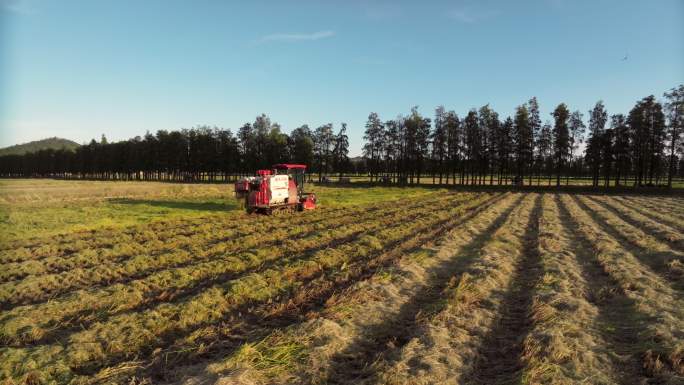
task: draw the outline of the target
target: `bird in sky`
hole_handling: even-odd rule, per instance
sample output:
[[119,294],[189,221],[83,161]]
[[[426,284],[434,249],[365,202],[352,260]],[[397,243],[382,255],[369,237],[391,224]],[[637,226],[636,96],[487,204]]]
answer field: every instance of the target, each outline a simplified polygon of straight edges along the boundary
[[626,61],[628,58],[628,54],[624,54],[626,55],[620,60],[622,61]]

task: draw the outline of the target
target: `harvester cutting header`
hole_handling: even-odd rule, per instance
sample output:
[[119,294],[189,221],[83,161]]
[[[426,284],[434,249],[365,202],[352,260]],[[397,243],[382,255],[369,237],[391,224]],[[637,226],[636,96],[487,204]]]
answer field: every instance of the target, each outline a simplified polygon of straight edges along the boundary
[[305,175],[306,165],[298,164],[275,164],[272,170],[257,170],[257,176],[243,178],[235,183],[235,195],[238,200],[242,200],[248,213],[258,212],[269,214],[283,210],[293,211],[297,210],[301,211],[316,208],[316,197],[314,193],[304,193]]

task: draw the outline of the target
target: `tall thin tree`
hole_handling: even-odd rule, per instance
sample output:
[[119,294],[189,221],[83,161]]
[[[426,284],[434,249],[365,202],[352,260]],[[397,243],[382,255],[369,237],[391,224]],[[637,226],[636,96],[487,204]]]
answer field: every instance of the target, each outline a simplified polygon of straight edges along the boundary
[[554,142],[553,140],[554,157],[556,168],[556,185],[560,186],[561,175],[563,170],[564,165],[569,154],[568,152],[570,147],[568,121],[570,116],[570,112],[565,104],[561,103],[556,108],[552,114],[554,118],[553,134]]

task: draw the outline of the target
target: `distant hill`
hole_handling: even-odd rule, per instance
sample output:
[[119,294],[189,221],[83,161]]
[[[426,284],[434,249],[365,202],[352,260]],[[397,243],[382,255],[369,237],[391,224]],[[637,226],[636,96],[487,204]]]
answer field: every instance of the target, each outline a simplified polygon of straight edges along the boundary
[[7,155],[22,155],[29,152],[34,152],[45,149],[55,149],[55,150],[64,148],[69,150],[73,150],[81,146],[77,143],[67,139],[54,137],[16,145],[0,149],[0,156]]

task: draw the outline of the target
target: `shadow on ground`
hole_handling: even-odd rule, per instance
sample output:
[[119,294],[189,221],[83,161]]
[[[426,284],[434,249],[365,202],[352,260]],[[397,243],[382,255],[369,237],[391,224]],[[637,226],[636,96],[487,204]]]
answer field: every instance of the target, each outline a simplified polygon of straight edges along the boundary
[[227,211],[235,209],[237,205],[233,203],[205,202],[197,201],[182,201],[160,200],[128,199],[130,198],[114,198],[107,201],[110,203],[128,205],[143,205],[173,209],[178,209],[204,211]]

